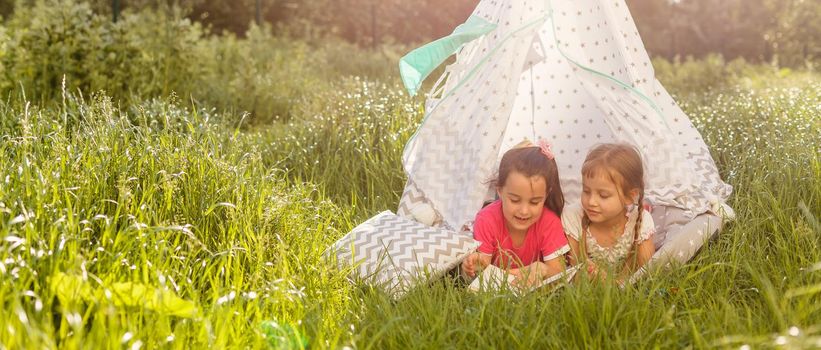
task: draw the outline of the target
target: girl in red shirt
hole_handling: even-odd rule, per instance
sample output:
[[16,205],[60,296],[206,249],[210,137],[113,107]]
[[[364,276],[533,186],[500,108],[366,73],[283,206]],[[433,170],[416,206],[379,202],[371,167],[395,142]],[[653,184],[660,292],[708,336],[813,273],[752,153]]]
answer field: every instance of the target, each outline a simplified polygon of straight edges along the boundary
[[556,162],[548,144],[541,140],[537,146],[527,141],[504,153],[501,160],[495,185],[499,199],[483,208],[477,213],[474,223],[474,238],[481,243],[478,251],[468,256],[461,265],[464,274],[473,278],[478,270],[491,264],[504,269],[516,277],[518,284],[534,285],[544,279],[564,270],[564,254],[570,250],[562,226],[560,217],[564,202]]

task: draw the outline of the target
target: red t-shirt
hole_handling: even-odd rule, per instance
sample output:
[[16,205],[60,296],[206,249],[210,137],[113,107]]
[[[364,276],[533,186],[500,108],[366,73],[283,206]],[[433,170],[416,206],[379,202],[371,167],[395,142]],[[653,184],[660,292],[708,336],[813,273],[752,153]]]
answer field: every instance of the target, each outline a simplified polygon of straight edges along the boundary
[[547,208],[544,208],[541,216],[534,224],[529,227],[523,243],[519,247],[514,247],[503,216],[501,200],[497,200],[483,208],[477,213],[474,223],[474,239],[482,243],[477,251],[485,254],[492,255],[492,263],[497,266],[515,268],[522,266],[526,266],[540,260],[546,261],[557,257],[569,251],[568,243],[562,227],[561,219],[553,212]]

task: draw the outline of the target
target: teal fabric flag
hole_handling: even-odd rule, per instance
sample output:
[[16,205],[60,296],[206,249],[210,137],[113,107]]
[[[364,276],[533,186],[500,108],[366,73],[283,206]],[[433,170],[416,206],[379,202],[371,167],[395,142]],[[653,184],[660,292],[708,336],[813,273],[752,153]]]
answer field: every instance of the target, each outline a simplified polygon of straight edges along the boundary
[[480,17],[470,16],[466,22],[460,25],[449,35],[427,44],[412,51],[401,58],[399,64],[400,74],[404,84],[411,96],[415,96],[425,78],[444,61],[458,50],[466,43],[470,42],[495,29],[497,25],[489,22]]

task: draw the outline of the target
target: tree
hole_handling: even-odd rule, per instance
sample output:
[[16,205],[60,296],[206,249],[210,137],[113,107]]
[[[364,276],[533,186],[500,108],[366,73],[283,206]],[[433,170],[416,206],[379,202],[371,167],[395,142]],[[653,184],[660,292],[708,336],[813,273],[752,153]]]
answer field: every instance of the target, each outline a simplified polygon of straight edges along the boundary
[[774,14],[774,25],[768,27],[763,38],[771,50],[773,60],[782,65],[797,66],[809,64],[821,58],[821,38],[821,23],[818,19],[818,15],[821,11],[821,2],[806,0],[767,0],[764,6]]

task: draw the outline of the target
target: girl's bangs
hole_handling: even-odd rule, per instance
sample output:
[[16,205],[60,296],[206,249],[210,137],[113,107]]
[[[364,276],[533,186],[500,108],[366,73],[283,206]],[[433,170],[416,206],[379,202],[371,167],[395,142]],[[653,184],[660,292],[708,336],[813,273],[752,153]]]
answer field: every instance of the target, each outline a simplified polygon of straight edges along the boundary
[[594,162],[589,162],[583,165],[582,170],[583,178],[602,178],[607,179],[614,183],[620,191],[624,183],[624,179],[620,173],[602,161],[592,161]]

